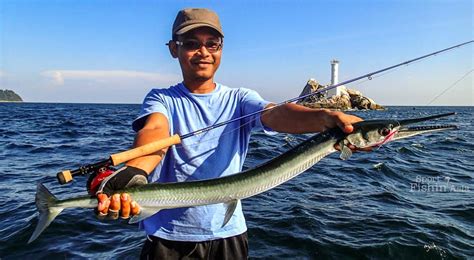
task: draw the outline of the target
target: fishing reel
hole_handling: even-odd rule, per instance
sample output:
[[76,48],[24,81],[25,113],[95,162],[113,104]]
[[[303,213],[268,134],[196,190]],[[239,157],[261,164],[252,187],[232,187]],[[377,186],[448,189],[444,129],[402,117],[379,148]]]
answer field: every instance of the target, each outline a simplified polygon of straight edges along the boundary
[[68,183],[72,181],[73,177],[78,176],[89,175],[89,177],[86,184],[87,190],[89,194],[94,195],[99,187],[101,182],[116,171],[116,169],[112,167],[108,161],[103,161],[98,163],[79,167],[78,169],[71,171],[68,170],[57,173],[57,179],[60,184],[64,184]]
[[116,171],[117,170],[112,167],[108,166],[103,166],[105,167],[100,168],[92,173],[90,175],[88,179],[86,184],[87,190],[90,195],[95,195],[100,186],[100,185],[104,179],[108,177]]

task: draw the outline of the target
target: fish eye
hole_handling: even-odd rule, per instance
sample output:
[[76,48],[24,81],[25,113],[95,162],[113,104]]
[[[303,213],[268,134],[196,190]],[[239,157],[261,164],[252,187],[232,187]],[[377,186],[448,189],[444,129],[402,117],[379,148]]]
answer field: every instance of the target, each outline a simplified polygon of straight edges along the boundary
[[388,136],[386,135],[390,134],[390,129],[388,128],[383,128],[379,130],[379,133],[383,136]]

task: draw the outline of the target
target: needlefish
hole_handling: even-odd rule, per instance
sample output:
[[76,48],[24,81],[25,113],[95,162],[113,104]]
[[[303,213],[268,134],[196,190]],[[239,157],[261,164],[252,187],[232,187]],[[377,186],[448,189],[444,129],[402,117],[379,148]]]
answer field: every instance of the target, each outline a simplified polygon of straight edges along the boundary
[[[226,210],[222,227],[226,224],[232,216],[238,201],[267,191],[295,177],[308,169],[325,157],[339,150],[341,150],[340,159],[348,159],[352,153],[351,148],[359,149],[379,147],[388,142],[426,133],[458,128],[454,125],[409,126],[412,124],[455,114],[454,112],[417,118],[398,120],[369,120],[355,123],[353,132],[349,134],[344,133],[338,128],[331,129],[313,136],[284,153],[256,167],[228,176],[212,179],[195,181],[171,183],[154,183],[125,189],[116,192],[120,193],[127,192],[141,206],[139,214],[132,217],[128,223],[135,223],[149,217],[163,209],[197,206],[220,203],[224,203]],[[97,199],[88,195],[59,200],[40,182],[37,187],[36,198],[36,205],[39,212],[39,219],[35,229],[28,243],[34,241],[65,208],[97,208]]]

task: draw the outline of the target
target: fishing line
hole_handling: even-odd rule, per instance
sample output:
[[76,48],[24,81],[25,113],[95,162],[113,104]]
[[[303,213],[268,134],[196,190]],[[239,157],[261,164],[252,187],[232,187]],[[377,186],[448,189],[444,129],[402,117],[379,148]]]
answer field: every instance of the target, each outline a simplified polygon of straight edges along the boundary
[[[185,149],[188,147],[196,147],[202,143],[207,142],[213,141],[219,139],[223,136],[232,134],[233,132],[237,131],[246,126],[256,121],[256,120],[260,120],[259,116],[253,117],[246,122],[247,123],[240,124],[236,127],[229,130],[224,131],[220,136],[217,136],[213,137],[203,140],[196,141],[192,143],[184,145],[182,143],[180,144],[175,145],[177,149]],[[260,114],[262,115],[271,111],[272,110],[266,110],[268,111],[264,111]],[[200,133],[200,134],[209,133],[207,132],[202,132],[204,133]],[[275,132],[275,133],[280,134],[279,132]]]
[[459,79],[451,85],[445,89],[431,100],[427,105],[429,105],[431,104],[437,99],[444,94],[449,90],[454,87],[465,78],[471,73],[474,71],[474,69],[472,69],[465,74]]
[[[473,42],[472,40],[464,43],[454,46],[435,52],[404,62],[398,64],[375,72],[370,73],[360,77],[351,79],[334,85],[331,85],[317,91],[298,97],[275,104],[275,106],[263,109],[241,117],[216,124],[210,126],[185,135],[180,138],[183,139],[188,137],[200,135],[223,125],[260,113],[260,116],[285,104],[300,100],[310,96],[330,90],[330,89],[362,79],[362,81],[352,85],[359,85],[368,81],[384,76],[389,73],[397,71],[401,69],[403,65],[408,66],[413,65],[433,56],[437,56],[439,53],[452,51],[456,48]],[[258,119],[258,117],[254,117],[248,121],[248,122],[237,127],[223,132],[222,135],[228,135],[253,122]],[[188,146],[194,147],[204,142],[209,142],[221,138],[220,136],[218,137],[214,137],[204,140],[200,140],[190,144],[185,144]],[[184,144],[178,144],[179,148],[184,149]],[[471,70],[468,74],[472,72]]]
[[182,140],[208,131],[240,120],[246,118],[264,113],[266,111],[272,110],[282,105],[295,102],[320,93],[325,92],[331,89],[347,84],[364,79],[365,78],[371,79],[375,75],[391,70],[404,65],[407,65],[416,61],[424,59],[428,57],[454,49],[474,42],[473,40],[466,42],[437,51],[409,60],[372,72],[366,74],[343,82],[329,86],[327,87],[311,93],[297,97],[286,100],[276,104],[275,106],[267,107],[261,110],[257,111],[226,121],[213,125],[191,132],[183,135],[179,135],[179,139]]
[[[110,155],[108,159],[94,163],[82,166],[73,170],[66,170],[58,173],[57,176],[59,183],[64,184],[70,182],[73,178],[73,176],[78,176],[87,174],[105,166],[115,166],[135,158],[154,153],[162,149],[181,143],[185,139],[196,136],[222,126],[248,118],[248,123],[247,124],[261,118],[261,115],[269,111],[277,108],[283,105],[295,102],[317,94],[326,92],[331,89],[364,79],[371,79],[376,75],[381,74],[402,66],[411,64],[417,61],[469,44],[473,43],[474,41],[472,40],[459,44],[434,52],[412,59],[375,71],[366,74],[337,84],[332,85],[311,93],[283,101],[272,106],[268,106],[261,110],[257,111],[229,120],[205,127],[183,135],[175,134],[167,138],[155,141],[139,147],[115,154]],[[244,126],[239,126],[231,131],[235,131]]]
[[[195,141],[195,142],[184,145],[183,143],[177,144],[174,146],[178,149],[184,149],[188,148],[195,147],[199,146],[201,143],[213,141],[219,139],[223,137],[221,136],[229,135],[234,132],[239,130],[247,125],[251,124],[252,123],[257,120],[257,117],[255,117],[242,124],[238,124],[240,125],[236,127],[229,130],[224,131],[221,135],[213,137],[207,138],[209,139]],[[209,132],[202,132],[204,133],[200,133],[201,135]],[[199,134],[197,135],[196,136],[200,135]]]
[[[351,85],[357,86],[374,79],[379,78],[386,75],[391,73],[396,72],[403,69],[404,67],[400,67],[395,69],[387,71],[378,75],[371,77],[356,83],[355,83]],[[411,63],[405,65],[405,68],[406,67],[420,63],[424,61],[425,60],[418,60]],[[434,55],[430,57],[427,57],[427,59],[431,58],[438,55]],[[454,51],[452,50],[453,49],[449,50],[446,52]],[[364,85],[363,87],[365,87]]]
[[[402,69],[404,67],[400,67],[389,71],[387,71],[378,75],[370,77],[361,81],[357,83],[352,84],[352,85],[357,86],[369,81],[372,81],[374,79],[379,78],[391,73],[396,72]],[[407,67],[414,64],[422,62],[422,60],[419,60],[412,63],[405,65]]]
[[[353,84],[351,85],[357,86],[369,81],[370,81],[373,79],[381,77],[387,74],[401,70],[403,67],[400,66],[400,67],[387,71],[376,76],[369,77],[364,80],[361,81]],[[436,56],[442,52],[447,52],[445,53],[451,52],[455,50],[455,48],[449,48],[442,51],[438,52],[430,56],[426,56],[425,58],[414,61],[406,64],[406,68],[407,67],[421,62],[425,60],[423,59],[428,59],[432,58]],[[463,44],[456,46],[459,47],[460,47],[465,44],[472,43],[472,41],[470,41]]]
[[[227,135],[253,122],[258,119],[258,114],[262,115],[285,104],[291,103],[317,94],[322,93],[334,88],[357,81],[362,80],[361,82],[352,84],[355,85],[359,85],[366,82],[386,75],[387,74],[400,70],[404,66],[410,66],[437,55],[441,53],[453,51],[454,49],[474,42],[473,40],[450,47],[431,53],[403,62],[397,64],[365,75],[347,80],[340,83],[328,86],[324,88],[308,94],[274,104],[275,106],[265,108],[261,110],[230,120],[215,124],[210,126],[181,136],[181,140],[194,136],[200,135],[208,131],[233,122],[252,116],[257,115],[244,124],[240,126],[222,133],[222,135]],[[194,143],[188,145],[197,146],[199,143],[212,141],[221,138],[219,137],[214,137],[204,140],[200,140]],[[179,144],[181,149],[185,145]]]

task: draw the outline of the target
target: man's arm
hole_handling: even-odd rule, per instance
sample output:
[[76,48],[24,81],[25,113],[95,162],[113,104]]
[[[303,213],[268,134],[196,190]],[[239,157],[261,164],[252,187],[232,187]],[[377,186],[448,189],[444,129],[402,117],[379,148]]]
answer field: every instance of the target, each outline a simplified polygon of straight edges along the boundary
[[[153,113],[147,117],[146,121],[143,128],[137,132],[134,143],[134,147],[142,146],[143,145],[169,137],[169,125],[168,120],[163,114],[159,113]],[[127,166],[132,166],[143,170],[150,174],[153,170],[159,163],[163,157],[167,150],[167,147],[153,154],[141,157],[131,160],[126,163]]]
[[[162,159],[167,149],[167,147],[153,154],[141,157],[128,161],[126,164],[128,168],[126,168],[120,172],[116,171],[115,176],[106,182],[104,186],[104,190],[110,190],[111,192],[122,189],[127,186],[139,185],[138,183],[144,184],[148,182],[144,176],[150,174]],[[139,213],[140,206],[132,200],[129,194],[108,194],[113,196],[108,197],[106,192],[97,195],[98,201],[97,212],[100,217],[106,216],[110,219],[117,219],[120,211],[121,216],[126,218],[130,215],[134,215]],[[136,147],[168,137],[169,137],[169,124],[167,119],[162,113],[153,113],[147,117],[146,121],[143,128],[137,132],[134,143],[134,147]]]
[[[358,117],[342,113],[343,112],[332,111],[325,109],[314,109],[305,107],[297,104],[289,103],[290,104],[285,104],[264,113],[261,116],[262,123],[267,127],[279,132],[298,134],[304,133],[321,132],[334,127],[340,127],[344,132],[349,133],[353,131],[352,124],[363,120]],[[270,104],[266,107],[275,106],[275,104]]]

